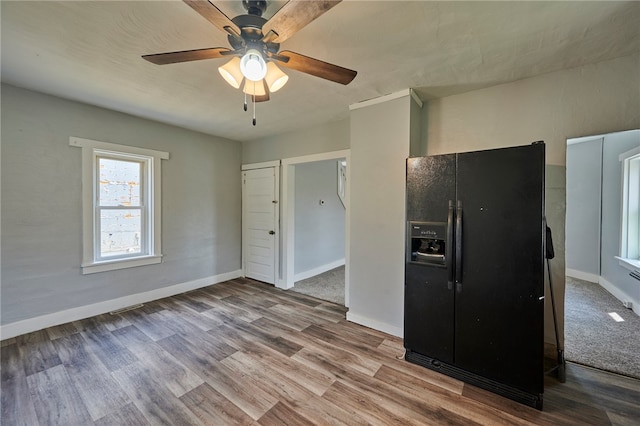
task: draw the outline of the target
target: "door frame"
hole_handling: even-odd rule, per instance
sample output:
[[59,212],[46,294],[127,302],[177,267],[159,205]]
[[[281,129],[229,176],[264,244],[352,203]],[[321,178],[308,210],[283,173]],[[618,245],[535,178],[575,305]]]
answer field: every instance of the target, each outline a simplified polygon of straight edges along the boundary
[[[242,276],[245,276],[245,263],[247,258],[246,253],[248,245],[246,241],[247,233],[245,228],[246,224],[245,197],[246,196],[242,182],[243,176],[245,171],[259,169],[270,168],[274,168],[274,190],[276,206],[278,206],[280,199],[280,160],[248,164],[242,164],[241,169],[241,179],[242,197],[242,215],[241,219],[242,223],[241,228],[242,235],[241,238]],[[281,239],[280,232],[280,208],[275,208],[274,229],[276,233],[274,252],[274,261],[275,281],[276,287],[280,279],[280,243]]]
[[281,171],[282,175],[281,184],[281,204],[280,208],[281,228],[282,259],[280,280],[276,279],[276,287],[284,289],[289,289],[293,287],[295,282],[295,273],[294,269],[295,261],[295,165],[328,160],[345,159],[347,163],[345,193],[345,306],[349,307],[349,289],[350,213],[350,149],[342,150],[289,158],[281,160]]

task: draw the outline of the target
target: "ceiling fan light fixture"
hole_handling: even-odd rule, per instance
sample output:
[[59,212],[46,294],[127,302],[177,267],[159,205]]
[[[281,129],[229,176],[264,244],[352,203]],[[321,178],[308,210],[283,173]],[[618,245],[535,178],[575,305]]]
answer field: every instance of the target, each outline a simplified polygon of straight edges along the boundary
[[258,81],[249,80],[245,80],[243,88],[243,92],[249,95],[260,96],[266,96],[266,91],[264,86],[264,82],[262,80]]
[[240,58],[234,57],[224,65],[219,67],[218,70],[221,75],[226,82],[236,89],[239,89],[244,77],[240,67]]
[[284,86],[287,82],[289,77],[273,62],[267,62],[267,71],[265,77],[264,77],[270,92],[272,93],[277,91]]
[[240,62],[240,69],[245,78],[254,81],[258,81],[263,79],[267,72],[267,66],[260,52],[255,49],[249,49],[241,59]]

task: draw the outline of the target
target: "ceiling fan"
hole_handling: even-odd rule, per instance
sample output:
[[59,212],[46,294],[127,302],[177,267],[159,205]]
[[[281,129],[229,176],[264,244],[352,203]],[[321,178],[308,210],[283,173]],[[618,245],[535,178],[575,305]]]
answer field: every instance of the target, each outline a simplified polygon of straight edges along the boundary
[[242,4],[248,13],[230,19],[209,0],[182,0],[212,24],[228,34],[228,41],[232,48],[216,47],[145,55],[141,57],[150,62],[159,65],[220,58],[232,58],[227,63],[219,68],[219,72],[227,82],[235,88],[240,88],[244,79],[245,111],[247,108],[246,95],[250,95],[254,104],[254,126],[255,124],[255,102],[269,101],[269,95],[282,87],[289,78],[275,64],[281,66],[345,85],[350,83],[358,72],[290,51],[280,51],[280,44],[308,24],[338,4],[342,0],[289,1],[268,20],[261,16],[268,6],[266,0],[243,0]]

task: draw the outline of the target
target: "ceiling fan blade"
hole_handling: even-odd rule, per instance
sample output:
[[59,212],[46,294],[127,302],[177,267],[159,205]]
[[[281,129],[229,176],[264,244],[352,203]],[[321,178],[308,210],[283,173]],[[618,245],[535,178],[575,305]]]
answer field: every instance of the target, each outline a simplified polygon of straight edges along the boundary
[[275,31],[271,30],[267,33],[267,34],[263,36],[262,41],[264,43],[273,43],[278,38],[278,34]]
[[157,65],[163,65],[167,64],[219,58],[226,57],[225,52],[233,52],[229,49],[220,47],[214,48],[207,48],[191,50],[144,55],[143,54],[142,58]]
[[219,29],[233,35],[237,35],[240,34],[240,29],[219,9],[209,1],[205,0],[182,0],[194,10]]
[[345,85],[349,84],[357,75],[356,71],[348,69],[290,51],[283,51],[278,54],[290,59],[287,62],[279,61],[280,65],[292,69]]
[[305,26],[338,4],[341,0],[300,1],[298,0],[291,0],[276,12],[271,19],[265,23],[262,29],[263,34],[267,34],[272,30],[279,36],[272,41],[280,44]]

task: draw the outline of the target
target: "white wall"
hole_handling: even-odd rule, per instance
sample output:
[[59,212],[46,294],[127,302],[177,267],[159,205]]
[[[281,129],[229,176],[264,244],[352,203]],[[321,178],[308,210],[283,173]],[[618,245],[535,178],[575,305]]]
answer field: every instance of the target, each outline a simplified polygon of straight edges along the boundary
[[[299,164],[295,166],[295,262],[294,269],[296,281],[310,277],[344,263],[345,255],[345,209],[337,194],[337,159]],[[320,205],[320,199],[325,203]]]
[[349,311],[346,319],[399,336],[403,335],[404,305],[405,200],[406,159],[409,155],[411,130],[410,121],[411,96],[408,94],[399,98],[352,110],[351,114],[350,213],[350,274]]
[[252,141],[242,143],[242,160],[243,164],[257,163],[267,161],[277,160],[348,149],[350,144],[349,137],[350,128],[349,119],[328,123],[310,128]]
[[[211,284],[222,277],[239,274],[241,266],[241,192],[239,175],[241,160],[241,143],[214,137],[2,84],[1,136],[2,222],[2,325],[76,309],[118,299],[122,304],[132,295],[166,291],[174,286],[199,286]],[[164,259],[161,264],[87,275],[81,275],[81,150],[68,146],[70,136],[166,151],[170,153],[170,159],[162,164],[162,237]]]
[[431,101],[426,109],[428,154],[433,155],[458,151],[468,151],[524,144],[543,139],[547,145],[546,164],[565,166],[566,139],[574,137],[601,134],[637,128],[640,120],[640,54],[634,55],[567,70],[550,73],[536,77]]

